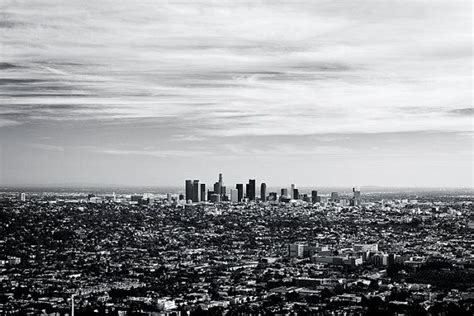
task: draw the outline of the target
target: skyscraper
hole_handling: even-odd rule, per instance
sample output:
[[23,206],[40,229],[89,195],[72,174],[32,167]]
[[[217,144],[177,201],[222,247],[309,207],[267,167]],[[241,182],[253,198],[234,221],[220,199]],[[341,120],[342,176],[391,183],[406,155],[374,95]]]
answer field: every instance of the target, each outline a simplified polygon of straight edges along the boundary
[[230,192],[231,198],[231,202],[238,202],[238,190],[236,189],[231,189]]
[[356,187],[354,187],[353,190],[353,197],[350,202],[350,205],[353,206],[357,206],[361,204],[361,195],[360,188]]
[[216,194],[220,195],[221,191],[221,188],[219,182],[215,182],[214,185],[213,189],[214,189],[213,193]]
[[206,186],[203,182],[200,186],[201,201],[206,201]]
[[238,192],[238,202],[241,202],[243,198],[243,184],[236,184],[236,188]]
[[266,183],[261,183],[260,193],[261,201],[266,201]]
[[290,193],[291,197],[290,195],[291,199],[292,199],[296,198],[294,196],[295,184],[291,184]]
[[318,200],[318,191],[314,190],[311,193],[311,199],[312,203],[320,202]]
[[192,200],[193,198],[193,185],[192,180],[186,180],[185,183],[185,195],[186,201]]
[[221,196],[221,200],[222,200],[222,196],[226,194],[222,192],[223,188],[223,177],[222,173],[219,173],[219,191],[215,192],[216,193],[220,195]]
[[293,199],[298,200],[299,198],[299,190],[295,188],[294,190],[293,188]]
[[192,192],[192,201],[195,202],[199,202],[201,197],[200,191],[199,180],[195,180],[193,181]]
[[255,179],[249,179],[249,182],[247,186],[247,198],[251,201],[255,201],[256,193],[256,183]]
[[288,189],[286,188],[282,188],[281,190],[281,194],[279,194],[283,197],[288,197]]

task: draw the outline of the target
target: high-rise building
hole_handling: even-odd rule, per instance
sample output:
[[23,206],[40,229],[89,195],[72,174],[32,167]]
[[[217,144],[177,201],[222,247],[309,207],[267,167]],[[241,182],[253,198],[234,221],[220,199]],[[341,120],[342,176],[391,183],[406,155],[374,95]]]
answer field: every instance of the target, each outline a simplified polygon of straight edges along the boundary
[[220,191],[221,196],[225,196],[227,194],[226,190],[226,186],[221,186],[221,193]]
[[20,200],[21,202],[25,202],[26,200],[26,192],[25,194],[24,192],[20,194]]
[[192,200],[193,198],[193,184],[192,180],[186,180],[185,183],[185,197],[186,201]]
[[350,202],[350,205],[353,206],[357,206],[361,204],[361,193],[360,188],[356,187],[354,187],[353,190],[353,197]]
[[222,200],[222,196],[226,195],[225,194],[224,192],[223,194],[223,177],[222,173],[219,173],[219,191],[214,192],[218,194],[221,196],[221,200]]
[[319,202],[318,199],[318,191],[316,190],[312,190],[311,195],[311,202],[314,203]]
[[200,191],[199,180],[195,180],[193,181],[192,192],[192,201],[195,202],[199,202],[201,197]]
[[203,182],[201,185],[200,183],[200,187],[201,201],[206,201],[206,186]]
[[288,189],[286,188],[282,188],[281,190],[281,194],[279,194],[283,197],[288,197]]
[[238,202],[238,190],[236,189],[231,189],[230,192],[231,198],[231,202]]
[[256,183],[255,179],[249,179],[249,183],[247,185],[247,197],[249,200],[250,201],[255,201],[256,195]]
[[261,201],[266,201],[266,183],[261,183],[260,193]]
[[238,192],[238,202],[241,202],[243,198],[243,184],[236,184],[236,188]]
[[298,200],[299,198],[299,190],[295,188],[294,190],[293,188],[293,199]]
[[295,184],[291,184],[290,193],[291,197],[290,195],[291,199],[295,199],[294,192],[295,188]]
[[338,192],[331,192],[331,200],[334,202],[339,202],[339,197]]
[[215,182],[217,183],[214,183],[213,189],[214,189],[213,193],[216,194],[220,195],[221,191],[221,188],[219,182]]

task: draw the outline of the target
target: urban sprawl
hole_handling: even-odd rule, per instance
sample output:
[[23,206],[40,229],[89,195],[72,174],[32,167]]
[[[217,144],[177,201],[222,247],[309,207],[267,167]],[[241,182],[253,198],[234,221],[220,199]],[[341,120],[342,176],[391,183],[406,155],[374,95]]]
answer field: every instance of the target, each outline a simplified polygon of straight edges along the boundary
[[356,188],[346,192],[322,192],[294,187],[268,193],[266,183],[261,183],[259,192],[255,179],[228,189],[221,174],[211,190],[197,180],[186,180],[184,191],[165,194],[142,194],[66,191],[47,192],[6,190],[0,193],[0,315],[13,315],[261,315],[472,315],[474,311],[474,227],[472,191],[366,192]]

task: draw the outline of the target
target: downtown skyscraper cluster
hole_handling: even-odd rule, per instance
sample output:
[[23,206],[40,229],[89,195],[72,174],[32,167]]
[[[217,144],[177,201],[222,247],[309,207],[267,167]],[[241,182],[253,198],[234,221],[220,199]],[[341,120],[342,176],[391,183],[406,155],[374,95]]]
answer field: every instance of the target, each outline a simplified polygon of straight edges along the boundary
[[[227,201],[236,202],[242,202],[245,198],[252,202],[256,200],[256,179],[249,179],[249,182],[245,186],[245,196],[244,193],[244,184],[236,184],[235,189],[229,189],[230,198],[226,187],[223,182],[223,176],[220,172],[218,181],[214,183],[213,190],[206,190],[206,185],[203,183],[199,183],[199,180],[185,180],[185,201],[196,202],[206,201],[215,202]],[[265,201],[266,184],[262,182],[261,189],[261,199]]]
[[245,186],[245,192],[243,183],[237,183],[235,187],[228,190],[223,181],[223,176],[220,172],[218,180],[213,186],[213,190],[206,190],[206,185],[198,180],[185,180],[185,196],[179,198],[189,203],[194,203],[207,201],[212,202],[245,202],[258,201],[263,202],[270,201],[288,202],[292,200],[300,200],[313,203],[329,202],[339,203],[356,206],[361,204],[361,198],[360,189],[353,187],[353,197],[349,199],[340,198],[338,192],[332,192],[329,198],[319,196],[317,190],[312,190],[310,195],[300,193],[298,188],[296,188],[295,184],[291,184],[289,192],[287,188],[282,188],[279,195],[277,192],[267,192],[267,185],[263,181],[260,186],[260,195],[258,198],[256,189],[257,185],[255,179],[249,179]]

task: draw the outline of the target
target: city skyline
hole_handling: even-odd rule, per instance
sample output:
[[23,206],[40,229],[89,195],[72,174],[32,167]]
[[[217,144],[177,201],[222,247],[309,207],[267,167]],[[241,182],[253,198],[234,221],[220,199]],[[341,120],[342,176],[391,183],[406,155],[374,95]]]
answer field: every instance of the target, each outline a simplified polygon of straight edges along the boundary
[[0,0],[0,289],[0,315],[71,315],[148,316],[287,315],[382,315],[459,316],[474,314],[474,140],[472,0],[360,0],[236,1],[230,0],[164,1]]
[[190,3],[120,2],[47,1],[8,1],[1,4],[0,41],[0,185],[51,185],[60,184],[181,186],[181,181],[191,175],[211,184],[213,174],[223,172],[231,182],[250,176],[273,184],[296,183],[306,186],[466,187],[473,188],[472,23],[472,3],[468,1],[301,1],[286,4],[263,1],[257,3],[203,2]]

